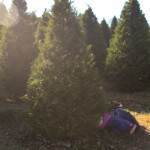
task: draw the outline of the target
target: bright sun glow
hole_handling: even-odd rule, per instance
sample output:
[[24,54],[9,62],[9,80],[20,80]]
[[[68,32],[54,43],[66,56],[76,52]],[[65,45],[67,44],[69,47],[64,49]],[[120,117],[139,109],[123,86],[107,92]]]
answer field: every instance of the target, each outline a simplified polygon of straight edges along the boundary
[[[109,23],[110,23],[112,18],[115,16],[118,18],[120,17],[120,14],[126,1],[129,1],[127,0],[71,0],[74,1],[73,4],[79,13],[83,13],[90,5],[94,13],[98,19],[99,22],[101,22],[103,18]],[[41,16],[45,8],[50,9],[52,5],[55,2],[52,0],[41,0],[43,1],[37,0],[26,0],[26,1],[28,5],[28,12],[36,11],[37,16]],[[148,0],[139,0],[139,1],[141,8],[141,9],[145,15],[145,16],[149,23],[150,25],[150,18],[149,11],[150,1]],[[0,0],[2,1],[0,2],[4,1],[3,2],[7,7],[7,8],[11,6],[11,4],[12,0]]]
[[[0,4],[0,24],[5,26],[8,27],[14,26],[18,21],[19,19],[19,15],[18,10],[16,6],[11,4],[11,0],[2,0],[1,3],[3,4]],[[11,14],[10,11],[10,6],[11,8]]]

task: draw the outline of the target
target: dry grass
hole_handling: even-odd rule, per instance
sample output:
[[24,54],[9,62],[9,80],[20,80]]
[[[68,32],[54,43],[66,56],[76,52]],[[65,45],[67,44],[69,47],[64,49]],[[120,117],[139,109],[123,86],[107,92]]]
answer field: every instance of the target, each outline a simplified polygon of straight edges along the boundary
[[148,130],[150,133],[150,113],[143,113],[131,112],[135,117],[140,124],[141,125],[145,126]]

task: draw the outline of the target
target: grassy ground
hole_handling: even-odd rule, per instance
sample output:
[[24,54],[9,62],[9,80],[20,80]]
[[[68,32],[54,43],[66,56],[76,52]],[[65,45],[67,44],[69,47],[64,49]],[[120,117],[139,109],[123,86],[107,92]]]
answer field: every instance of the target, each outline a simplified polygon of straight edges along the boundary
[[[70,143],[62,142],[51,143],[45,139],[39,136],[35,137],[29,136],[29,134],[26,134],[26,130],[28,130],[28,127],[26,117],[27,119],[26,112],[26,104],[19,104],[13,103],[10,101],[4,103],[4,102],[0,104],[0,150],[83,150],[87,149],[94,150],[144,150],[150,150],[150,136],[146,135],[146,134],[124,135],[120,135],[118,136],[107,133],[103,131],[98,131],[97,140],[97,142],[93,144],[89,149],[88,146],[88,141],[86,141],[81,144],[78,143],[78,146],[71,147]],[[139,122],[140,124],[146,126],[149,131],[150,131],[150,94],[142,92],[142,93],[127,94],[119,93],[108,92],[107,94],[106,92],[107,98],[107,100],[110,101],[115,100],[120,102],[123,104],[124,108],[131,112],[136,118]]]

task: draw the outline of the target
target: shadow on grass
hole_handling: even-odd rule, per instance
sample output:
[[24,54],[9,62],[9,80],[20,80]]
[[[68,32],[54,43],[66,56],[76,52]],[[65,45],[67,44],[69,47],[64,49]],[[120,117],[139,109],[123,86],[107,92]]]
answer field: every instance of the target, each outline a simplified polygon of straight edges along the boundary
[[106,92],[106,95],[107,101],[116,101],[120,102],[123,106],[123,108],[133,111],[135,111],[139,113],[144,112],[150,112],[150,93],[148,92],[143,92],[131,93],[133,94],[129,93],[113,92]]
[[27,113],[25,112],[23,112],[19,110],[8,110],[0,112],[0,124],[3,125],[10,125],[10,126],[14,124],[18,124],[19,122],[19,124],[26,120],[27,118]]
[[134,104],[135,103],[131,104],[130,103],[129,107],[126,108],[130,111],[134,111],[138,113],[150,113],[150,105],[144,105]]

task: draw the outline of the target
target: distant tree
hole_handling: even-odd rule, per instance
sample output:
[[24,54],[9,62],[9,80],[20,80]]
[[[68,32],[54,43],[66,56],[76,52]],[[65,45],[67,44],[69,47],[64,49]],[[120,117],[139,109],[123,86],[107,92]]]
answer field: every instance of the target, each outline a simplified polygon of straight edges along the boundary
[[12,3],[17,7],[19,14],[21,17],[25,15],[26,15],[27,7],[27,5],[26,0],[12,0]]
[[143,90],[148,86],[150,79],[150,44],[148,36],[148,24],[146,20],[144,15],[140,9],[140,8],[139,4],[137,0],[129,0],[125,5],[121,14],[121,17],[116,28],[115,33],[112,40],[111,41],[110,46],[108,50],[107,63],[107,69],[109,78],[114,81],[117,86],[119,90],[128,91],[134,91]]
[[109,45],[110,36],[110,32],[109,27],[105,20],[106,19],[103,19],[100,26],[101,26],[102,31],[105,41],[106,47],[110,46]]
[[114,16],[111,23],[110,32],[112,38],[112,34],[113,35],[118,22],[116,17]]
[[105,41],[103,36],[102,31],[96,17],[93,12],[91,8],[89,7],[85,12],[82,17],[83,31],[85,36],[86,44],[91,46],[92,51],[95,57],[95,59],[97,66],[99,69],[100,73],[102,73],[104,69],[104,64],[106,57],[106,50]]
[[28,83],[28,87],[27,94],[28,98],[32,101],[34,105],[32,111],[33,114],[32,119],[33,127],[36,132],[39,132],[50,138],[54,138],[58,139],[63,138],[77,138],[84,136],[88,138],[88,136],[96,134],[97,118],[102,110],[104,101],[103,100],[102,91],[98,73],[97,68],[94,67],[93,60],[93,56],[90,50],[86,49],[82,36],[80,32],[80,27],[76,18],[77,16],[74,10],[71,6],[71,1],[65,0],[61,1],[59,0],[55,0],[55,4],[53,5],[51,15],[48,21],[44,19],[46,14],[44,14],[42,21],[44,21],[46,24],[41,23],[41,29],[45,27],[44,33],[45,33],[44,37],[42,36],[43,41],[40,45],[40,52],[38,57],[35,61],[32,67],[32,71]]

